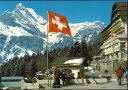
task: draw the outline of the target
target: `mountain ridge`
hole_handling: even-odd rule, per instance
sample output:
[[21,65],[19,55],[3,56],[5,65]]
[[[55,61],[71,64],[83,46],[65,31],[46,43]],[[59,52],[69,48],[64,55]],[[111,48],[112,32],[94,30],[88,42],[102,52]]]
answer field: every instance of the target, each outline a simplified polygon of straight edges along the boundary
[[[40,52],[44,52],[46,49],[47,25],[47,21],[41,16],[37,15],[35,11],[31,8],[27,8],[21,4],[20,2],[12,12],[4,12],[0,17],[0,58],[0,62],[8,61],[10,59],[15,56],[21,57],[19,56],[24,56],[27,51],[30,54]],[[49,49],[53,48],[51,49],[61,48],[65,46],[71,46],[77,39],[77,41],[81,41],[81,39],[85,39],[85,41],[94,43],[95,40],[104,27],[104,23],[100,21],[96,21],[92,22],[88,22],[74,23],[69,23],[70,28],[72,33],[72,37],[59,33],[53,34],[55,33],[49,33],[49,40],[48,46],[49,44]]]

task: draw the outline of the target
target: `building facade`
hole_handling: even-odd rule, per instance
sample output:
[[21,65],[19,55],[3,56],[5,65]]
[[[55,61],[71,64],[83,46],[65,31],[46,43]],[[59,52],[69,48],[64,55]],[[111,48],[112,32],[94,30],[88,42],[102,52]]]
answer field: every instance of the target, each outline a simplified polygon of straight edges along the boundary
[[113,4],[112,10],[111,21],[109,25],[101,32],[102,39],[101,44],[101,48],[102,52],[100,56],[101,56],[100,60],[98,61],[101,62],[101,67],[103,67],[107,69],[112,68],[114,69],[115,68],[119,65],[119,63],[128,61],[127,60],[127,32],[128,28],[127,30],[127,26],[128,14],[127,16],[128,10],[128,3],[124,2],[117,2]]

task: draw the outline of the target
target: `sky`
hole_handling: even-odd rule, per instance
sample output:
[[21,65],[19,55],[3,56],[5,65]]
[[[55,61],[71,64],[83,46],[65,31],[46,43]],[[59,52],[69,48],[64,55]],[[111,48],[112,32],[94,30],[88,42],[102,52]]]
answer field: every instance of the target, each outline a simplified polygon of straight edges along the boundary
[[[106,1],[102,0],[96,1],[95,0],[89,1],[84,0],[86,1],[38,1],[34,0],[36,1],[13,1],[13,4],[12,1],[0,1],[0,15],[5,11],[12,11],[18,3],[21,3],[26,7],[34,9],[37,14],[41,16],[43,16],[43,18],[47,20],[48,16],[47,18],[47,11],[50,10],[56,13],[61,14],[67,17],[69,22],[70,23],[74,23],[87,22],[100,21],[104,22],[105,25],[108,25],[110,23],[112,8],[112,6],[115,1],[120,1],[118,0],[111,0],[107,1],[107,0]],[[119,0],[122,1],[127,1],[125,0]]]

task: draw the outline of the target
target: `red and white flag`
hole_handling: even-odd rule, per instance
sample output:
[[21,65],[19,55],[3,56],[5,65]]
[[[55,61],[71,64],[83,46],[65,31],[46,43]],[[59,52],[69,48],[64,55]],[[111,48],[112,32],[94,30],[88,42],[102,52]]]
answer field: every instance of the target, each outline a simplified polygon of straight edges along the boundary
[[116,38],[116,34],[112,32],[111,35],[112,38]]
[[48,11],[48,15],[49,23],[48,28],[48,32],[61,32],[70,36],[71,36],[71,33],[70,28],[68,24],[67,18],[65,16],[58,14],[51,12],[53,11]]

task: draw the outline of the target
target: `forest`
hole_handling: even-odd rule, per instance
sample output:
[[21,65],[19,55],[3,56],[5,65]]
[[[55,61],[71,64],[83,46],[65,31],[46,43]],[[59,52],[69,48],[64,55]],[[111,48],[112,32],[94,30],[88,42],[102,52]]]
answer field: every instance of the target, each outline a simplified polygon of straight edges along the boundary
[[[0,66],[0,77],[5,76],[15,76],[34,77],[36,73],[36,72],[41,71],[43,73],[45,73],[47,68],[47,51],[44,51],[44,53],[39,53],[41,52],[35,53],[34,53],[31,55],[30,56],[27,52],[25,55],[26,56],[20,57],[15,57],[4,63]],[[87,63],[92,61],[92,58],[94,55],[99,53],[99,48],[96,43],[94,46],[94,44],[86,43],[85,41],[81,41],[81,42],[76,41],[73,45],[68,47],[60,48],[53,50],[49,50],[48,52],[48,56],[49,68],[50,68],[55,64],[61,64],[66,61],[72,59],[74,59],[82,57],[84,58],[83,66],[86,66],[90,64],[91,63]]]

